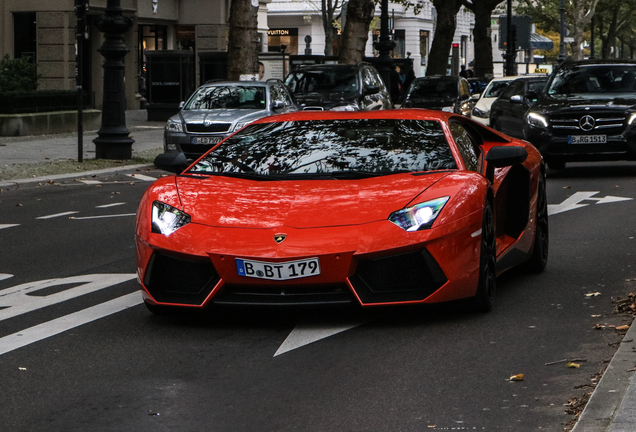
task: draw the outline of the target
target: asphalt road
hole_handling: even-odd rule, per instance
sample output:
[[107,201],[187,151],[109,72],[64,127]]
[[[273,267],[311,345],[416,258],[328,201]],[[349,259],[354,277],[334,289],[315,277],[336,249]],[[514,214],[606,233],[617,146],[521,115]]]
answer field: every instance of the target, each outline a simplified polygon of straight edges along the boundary
[[[517,271],[500,276],[496,308],[487,315],[469,314],[456,304],[426,307],[308,310],[266,310],[219,308],[204,313],[169,317],[152,316],[141,303],[135,276],[134,215],[139,197],[159,171],[132,172],[136,177],[120,175],[1,190],[0,197],[0,335],[0,429],[10,431],[411,431],[434,430],[523,431],[562,431],[573,416],[565,413],[567,402],[593,390],[593,378],[606,366],[622,336],[610,326],[621,325],[626,318],[612,313],[612,299],[634,290],[636,279],[633,256],[636,233],[636,163],[578,164],[561,172],[548,173],[551,241],[549,266],[540,276]],[[580,368],[566,368],[565,360],[576,360]],[[524,381],[509,381],[514,374],[524,374]]]

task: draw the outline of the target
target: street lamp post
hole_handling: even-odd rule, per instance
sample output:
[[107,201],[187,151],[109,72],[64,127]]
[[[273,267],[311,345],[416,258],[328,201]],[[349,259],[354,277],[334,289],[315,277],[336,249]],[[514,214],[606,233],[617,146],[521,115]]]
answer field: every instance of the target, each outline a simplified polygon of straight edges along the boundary
[[393,64],[390,54],[396,45],[389,35],[389,25],[388,0],[382,0],[381,6],[380,29],[380,40],[373,45],[379,52],[377,64],[378,64],[378,70],[387,88],[391,89],[391,67]]
[[120,0],[108,0],[104,15],[97,23],[97,28],[104,34],[105,40],[103,44],[98,50],[104,58],[103,68],[104,74],[102,121],[101,126],[97,133],[98,137],[93,140],[96,147],[96,159],[131,159],[133,139],[129,137],[129,131],[126,126],[125,112],[126,104],[124,80],[124,67],[123,59],[129,51],[123,40],[123,34],[129,30],[132,25],[132,19],[123,16]]

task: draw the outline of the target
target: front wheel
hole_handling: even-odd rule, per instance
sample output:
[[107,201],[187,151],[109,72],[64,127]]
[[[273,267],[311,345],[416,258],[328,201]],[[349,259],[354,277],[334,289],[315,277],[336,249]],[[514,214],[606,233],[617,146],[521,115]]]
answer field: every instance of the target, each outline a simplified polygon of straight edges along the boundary
[[532,255],[528,263],[530,270],[534,272],[539,273],[545,269],[548,260],[549,240],[549,232],[548,211],[546,191],[546,184],[545,175],[542,173],[539,178],[537,197],[537,204],[536,219],[535,236]]
[[490,311],[493,306],[495,297],[496,281],[496,245],[493,210],[489,202],[486,202],[483,214],[480,248],[479,279],[476,295],[470,299],[470,307],[473,311],[485,313]]

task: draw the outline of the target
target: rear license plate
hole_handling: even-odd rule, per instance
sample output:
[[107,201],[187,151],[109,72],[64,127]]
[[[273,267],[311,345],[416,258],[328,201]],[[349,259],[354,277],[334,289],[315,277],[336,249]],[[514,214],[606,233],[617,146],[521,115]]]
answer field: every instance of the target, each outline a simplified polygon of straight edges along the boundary
[[587,144],[606,143],[606,135],[575,135],[573,136],[568,136],[568,144]]
[[191,143],[194,144],[216,144],[220,142],[223,138],[221,137],[195,137],[191,138]]
[[278,263],[255,261],[235,258],[238,274],[242,276],[264,279],[275,280],[286,280],[306,277],[315,276],[320,274],[320,267],[318,258],[312,258]]

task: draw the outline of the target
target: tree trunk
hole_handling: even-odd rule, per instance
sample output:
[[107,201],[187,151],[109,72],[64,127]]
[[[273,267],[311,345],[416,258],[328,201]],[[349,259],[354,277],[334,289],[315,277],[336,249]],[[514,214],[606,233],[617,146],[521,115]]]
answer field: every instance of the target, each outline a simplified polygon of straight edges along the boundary
[[449,53],[452,45],[456,28],[456,16],[462,4],[460,0],[433,0],[433,4],[437,12],[437,17],[435,31],[430,53],[426,74],[427,76],[440,75],[446,75],[447,70]]
[[325,35],[325,43],[324,56],[333,56],[333,45],[334,37],[333,24],[334,10],[337,5],[337,0],[336,2],[336,6],[334,6],[332,0],[322,0],[322,14],[323,28]]
[[[473,0],[471,8],[475,16],[475,27],[473,32],[474,38],[474,45],[475,53],[479,53],[475,57],[475,65],[473,69],[475,76],[480,77],[493,76],[493,62],[491,32],[491,16],[492,12],[500,2],[499,0]],[[469,6],[465,1],[463,6]]]
[[375,5],[373,0],[350,0],[348,5],[345,26],[342,36],[342,42],[339,53],[339,63],[344,64],[354,64],[363,60],[369,32],[369,27],[374,15],[375,9]]
[[239,80],[241,74],[258,74],[258,47],[257,24],[258,6],[252,6],[251,0],[231,0],[230,15],[227,76],[229,80]]

